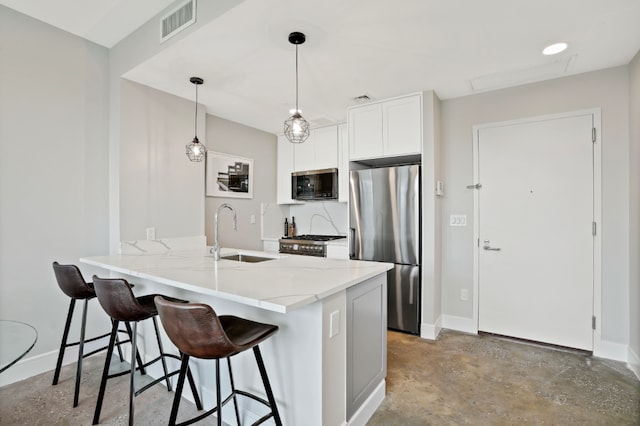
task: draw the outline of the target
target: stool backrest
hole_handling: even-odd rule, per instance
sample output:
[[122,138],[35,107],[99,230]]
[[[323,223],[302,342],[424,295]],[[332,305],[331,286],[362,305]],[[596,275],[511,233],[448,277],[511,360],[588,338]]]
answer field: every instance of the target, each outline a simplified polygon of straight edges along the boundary
[[160,296],[156,296],[154,300],[164,328],[169,338],[182,353],[199,358],[209,359],[224,358],[236,354],[238,349],[227,336],[217,315],[211,306],[205,304],[191,303],[175,303],[167,300]]
[[95,297],[95,292],[87,283],[84,279],[78,267],[74,265],[61,265],[56,260],[53,264],[54,273],[58,284],[60,288],[68,297],[76,299],[85,299]]
[[93,285],[100,304],[104,310],[112,319],[120,321],[139,321],[150,317],[149,312],[142,307],[134,295],[128,282],[124,279],[118,278],[110,279],[100,278],[94,275],[93,278]]

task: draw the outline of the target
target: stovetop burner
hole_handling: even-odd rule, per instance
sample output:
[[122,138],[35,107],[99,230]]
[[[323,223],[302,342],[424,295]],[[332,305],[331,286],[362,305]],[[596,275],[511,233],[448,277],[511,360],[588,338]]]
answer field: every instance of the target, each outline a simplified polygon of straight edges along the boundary
[[300,235],[292,237],[284,237],[281,239],[292,240],[315,241],[329,241],[343,238],[347,238],[345,236],[331,235],[321,235],[307,234],[303,234],[305,235]]

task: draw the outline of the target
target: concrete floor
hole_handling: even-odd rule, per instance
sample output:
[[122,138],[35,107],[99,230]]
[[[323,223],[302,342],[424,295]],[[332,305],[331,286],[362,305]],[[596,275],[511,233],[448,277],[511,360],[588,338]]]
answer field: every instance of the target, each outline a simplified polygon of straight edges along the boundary
[[458,425],[463,424],[486,425],[546,424],[553,425],[640,425],[640,382],[623,363],[593,358],[580,352],[564,351],[485,335],[473,336],[451,331],[443,331],[435,342],[399,333],[388,332],[388,359],[387,396],[368,425]]
[[[382,405],[374,415],[368,425],[447,425],[470,424],[488,425],[539,424],[566,425],[640,425],[640,381],[621,363],[593,358],[578,352],[563,351],[486,336],[473,336],[444,330],[436,343],[412,336],[389,331],[387,395]],[[75,366],[70,364],[63,369],[58,386],[51,386],[52,371],[0,388],[0,425],[90,425],[102,368],[103,356],[95,356],[85,360],[79,407],[72,408]],[[158,425],[167,423],[173,394],[156,385],[136,399],[136,425]],[[127,404],[128,378],[124,376],[109,382],[100,424],[111,425],[127,425]],[[194,406],[186,401],[181,407],[179,420],[196,414]],[[210,417],[198,425],[213,425],[215,419]]]

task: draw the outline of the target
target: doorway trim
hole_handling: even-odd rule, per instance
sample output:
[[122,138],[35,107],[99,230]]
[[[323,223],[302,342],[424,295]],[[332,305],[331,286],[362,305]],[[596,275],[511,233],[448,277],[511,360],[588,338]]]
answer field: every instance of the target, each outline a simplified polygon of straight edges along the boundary
[[[479,179],[479,130],[488,128],[529,123],[557,119],[587,115],[593,115],[593,126],[595,130],[595,141],[593,145],[593,217],[596,224],[596,234],[594,238],[593,253],[593,314],[596,319],[596,325],[593,331],[593,354],[597,355],[601,352],[602,308],[601,272],[602,268],[601,244],[603,228],[601,214],[602,210],[601,183],[602,174],[601,165],[602,146],[601,111],[599,107],[562,113],[537,116],[513,120],[473,125],[473,185],[480,184]],[[473,231],[473,327],[476,333],[479,331],[479,261],[480,249],[478,244],[479,238],[479,193],[481,189],[472,189],[474,202]]]

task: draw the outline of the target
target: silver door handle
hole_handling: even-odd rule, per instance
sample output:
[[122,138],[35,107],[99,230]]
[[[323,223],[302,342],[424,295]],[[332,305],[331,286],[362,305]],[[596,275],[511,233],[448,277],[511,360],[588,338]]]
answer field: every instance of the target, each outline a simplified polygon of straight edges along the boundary
[[484,242],[483,249],[486,250],[495,251],[499,251],[502,249],[500,248],[494,248],[489,245],[490,243],[490,241],[488,240],[484,240]]

